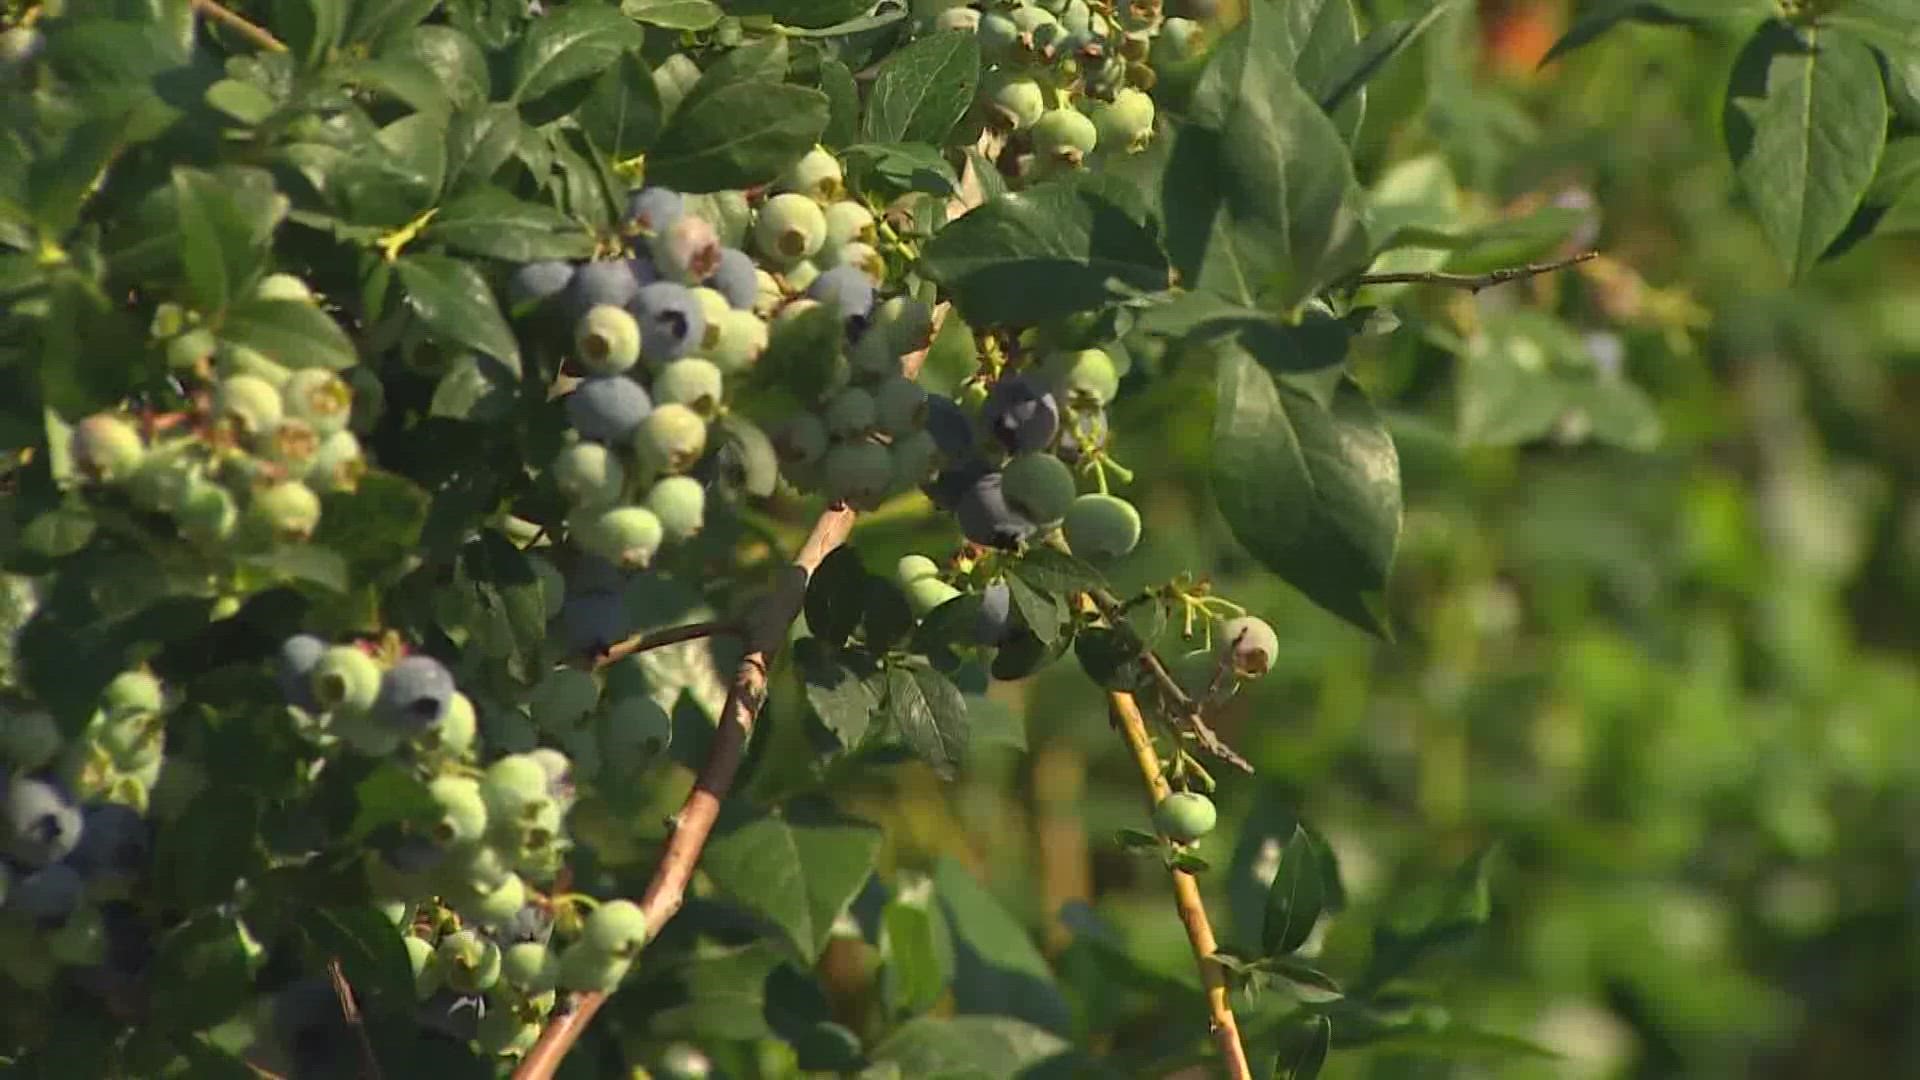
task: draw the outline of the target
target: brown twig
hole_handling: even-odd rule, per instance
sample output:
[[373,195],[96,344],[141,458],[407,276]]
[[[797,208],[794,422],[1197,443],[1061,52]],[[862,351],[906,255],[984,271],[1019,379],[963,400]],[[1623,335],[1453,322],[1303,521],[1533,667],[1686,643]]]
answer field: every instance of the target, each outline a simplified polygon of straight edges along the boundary
[[[1183,869],[1171,868],[1177,910],[1184,925],[1200,972],[1208,1006],[1211,1030],[1231,1080],[1250,1080],[1252,1075],[1230,1000],[1224,969],[1212,959],[1218,947],[1195,878]],[[1133,756],[1151,796],[1150,803],[1155,806],[1171,794],[1158,754],[1154,749],[1137,702],[1131,694],[1117,691],[1108,693],[1109,705],[1115,723]]]
[[[1229,745],[1205,722],[1202,705],[1191,698],[1172,676],[1156,651],[1149,649],[1141,656],[1141,661],[1160,692],[1206,751],[1250,774],[1255,771],[1250,763]],[[1118,625],[1124,605],[1117,596],[1102,588],[1086,594],[1100,614],[1110,623]]]
[[[693,789],[674,819],[674,831],[640,903],[651,936],[670,920],[682,904],[686,888],[741,763],[754,721],[765,698],[770,667],[803,603],[807,581],[826,556],[847,540],[856,514],[851,509],[836,505],[823,512],[783,578],[757,606],[746,628],[747,651],[736,667],[707,758]],[[608,996],[603,992],[574,994],[571,1011],[554,1019],[514,1074],[516,1080],[549,1080]]]
[[1554,272],[1593,260],[1599,256],[1598,251],[1589,251],[1546,263],[1532,263],[1521,266],[1501,268],[1484,274],[1470,275],[1439,272],[1394,272],[1359,275],[1349,281],[1354,287],[1389,284],[1429,284],[1463,289],[1475,293],[1487,288],[1526,278]]
[[346,977],[341,961],[337,957],[329,960],[327,967],[330,979],[339,1002],[343,1018],[354,1033],[361,1061],[361,1075],[364,1080],[381,1080],[382,1074],[371,1038],[366,1028],[352,989]]
[[287,46],[269,32],[213,0],[192,0],[192,7],[203,15],[225,24],[250,41],[262,48],[275,52],[287,52]]
[[636,635],[612,646],[594,662],[594,666],[603,667],[638,653],[695,640],[716,636],[739,634],[740,628],[733,623],[711,621],[688,624]]

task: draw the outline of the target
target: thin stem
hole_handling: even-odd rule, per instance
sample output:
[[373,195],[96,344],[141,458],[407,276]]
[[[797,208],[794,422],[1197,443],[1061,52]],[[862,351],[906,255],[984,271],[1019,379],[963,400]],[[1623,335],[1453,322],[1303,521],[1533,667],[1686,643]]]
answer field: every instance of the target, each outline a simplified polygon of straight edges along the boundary
[[341,961],[336,957],[329,960],[327,968],[345,1022],[354,1033],[360,1058],[362,1080],[381,1080],[382,1074],[372,1042],[365,1026],[351,986],[346,977]]
[[1475,293],[1487,288],[1522,279],[1559,271],[1598,258],[1599,251],[1588,251],[1570,257],[1545,263],[1532,263],[1514,267],[1501,268],[1484,274],[1470,275],[1439,272],[1396,272],[1359,275],[1349,281],[1354,287],[1389,284],[1429,284],[1463,289]]
[[266,30],[218,3],[214,0],[192,0],[192,7],[202,14],[223,23],[260,47],[275,52],[287,52],[287,46]]
[[[837,504],[823,512],[783,578],[758,604],[745,628],[748,649],[735,669],[706,761],[693,788],[674,820],[674,831],[640,903],[651,937],[680,909],[689,882],[743,758],[754,721],[766,697],[768,677],[774,659],[802,605],[808,579],[827,555],[846,541],[856,515],[852,510]],[[549,1080],[609,995],[598,991],[573,995],[571,1011],[554,1019],[514,1074],[515,1080]]]
[[[1221,739],[1205,721],[1201,704],[1195,702],[1175,680],[1155,650],[1148,649],[1140,658],[1158,689],[1208,752],[1250,774],[1255,771],[1250,763]],[[1118,624],[1120,611],[1125,607],[1118,597],[1105,589],[1097,589],[1085,594],[1095,608],[1109,623]]]
[[[1232,1008],[1224,970],[1212,958],[1218,947],[1195,877],[1183,869],[1171,868],[1177,910],[1184,926],[1205,988],[1211,1029],[1230,1080],[1250,1080],[1252,1074]],[[1150,804],[1156,806],[1170,794],[1158,753],[1154,749],[1137,702],[1131,694],[1117,691],[1108,693],[1109,705],[1115,724],[1131,752],[1150,795]]]
[[681,643],[715,636],[739,634],[740,628],[733,623],[709,621],[688,624],[633,636],[608,648],[605,654],[595,661],[595,667],[608,666],[634,654]]

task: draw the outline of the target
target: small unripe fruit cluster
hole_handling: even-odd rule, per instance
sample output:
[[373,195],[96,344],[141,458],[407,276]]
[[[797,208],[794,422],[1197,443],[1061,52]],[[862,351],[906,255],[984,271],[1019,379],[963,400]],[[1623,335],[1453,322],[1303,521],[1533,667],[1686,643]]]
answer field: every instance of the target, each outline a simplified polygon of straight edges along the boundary
[[1200,793],[1183,791],[1170,794],[1155,807],[1153,817],[1155,828],[1170,840],[1180,844],[1191,844],[1211,833],[1217,824],[1217,811],[1211,799]]

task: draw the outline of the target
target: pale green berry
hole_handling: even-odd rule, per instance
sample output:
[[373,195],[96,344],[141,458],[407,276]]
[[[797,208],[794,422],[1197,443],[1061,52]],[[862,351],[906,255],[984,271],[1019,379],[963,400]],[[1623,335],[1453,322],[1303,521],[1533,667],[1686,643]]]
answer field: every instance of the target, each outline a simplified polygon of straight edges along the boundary
[[283,403],[280,392],[274,384],[257,375],[239,374],[224,379],[218,389],[216,406],[220,416],[231,421],[241,434],[248,437],[262,436],[274,430],[283,418]]
[[477,842],[485,833],[488,821],[486,806],[477,781],[466,776],[440,776],[429,782],[427,791],[437,807],[438,817],[432,828],[433,839],[442,846]]
[[546,674],[532,690],[528,703],[532,718],[542,729],[556,733],[571,729],[580,724],[597,706],[600,693],[599,685],[591,674],[572,667],[560,667]]
[[197,543],[212,544],[226,540],[234,534],[240,519],[239,507],[233,496],[225,487],[213,482],[196,478],[184,487],[173,510],[174,518],[183,535]]
[[91,478],[111,483],[128,478],[138,469],[145,455],[145,445],[139,431],[129,422],[114,414],[102,413],[84,418],[73,430],[70,449],[75,463],[83,473]]
[[274,301],[293,301],[309,304],[316,302],[314,296],[306,282],[297,276],[286,273],[272,273],[261,279],[254,289],[256,299]]
[[839,392],[828,402],[823,416],[828,430],[832,435],[843,438],[856,437],[873,428],[878,420],[877,404],[873,395],[861,387],[850,387]]
[[933,477],[940,463],[941,456],[937,441],[929,431],[918,430],[895,440],[889,449],[893,465],[893,477],[890,490],[902,491],[919,486]]
[[586,550],[624,568],[641,569],[650,565],[664,538],[663,525],[652,511],[640,506],[622,506],[589,517],[579,535],[580,542]]
[[583,369],[591,375],[615,375],[629,370],[639,361],[641,353],[641,336],[639,324],[625,308],[602,303],[591,308],[577,320],[574,333],[575,357]]
[[825,208],[826,238],[823,251],[836,251],[852,243],[872,244],[876,238],[876,218],[864,204],[850,200],[844,200],[833,203]]
[[757,247],[764,256],[783,266],[813,257],[825,243],[827,224],[822,206],[810,196],[792,192],[773,195],[761,208],[753,230]]
[[1176,792],[1163,799],[1155,808],[1153,816],[1155,826],[1161,833],[1177,843],[1185,844],[1192,843],[1212,832],[1217,823],[1217,811],[1211,800],[1204,795],[1193,792]]
[[839,266],[851,266],[859,270],[876,287],[884,284],[886,276],[886,261],[878,250],[868,243],[856,241],[845,245],[835,251],[827,262],[828,268]]
[[1154,136],[1155,108],[1151,95],[1132,87],[1122,87],[1111,102],[1094,102],[1088,110],[1096,131],[1097,145],[1108,152],[1137,153],[1145,149]]
[[354,646],[341,645],[328,648],[314,665],[309,675],[313,697],[322,709],[353,713],[369,713],[378,697],[382,680],[381,667],[366,653]]
[[887,448],[871,442],[861,441],[835,446],[824,458],[823,481],[828,495],[859,508],[870,508],[890,489],[893,474],[893,463]]
[[714,289],[702,286],[690,290],[702,313],[703,332],[700,340],[691,346],[692,355],[706,356],[717,347],[720,339],[722,319],[734,310],[724,294]]
[[916,617],[924,617],[933,610],[961,595],[960,591],[952,585],[935,577],[918,579],[907,584],[905,590],[909,606]]
[[441,939],[436,951],[447,985],[463,993],[477,993],[487,990],[498,981],[501,965],[501,950],[492,940],[473,930],[460,930]]
[[651,385],[651,396],[656,406],[672,404],[684,405],[703,417],[710,417],[718,412],[724,393],[724,377],[719,367],[709,359],[688,357],[671,362],[659,371]]
[[629,957],[637,953],[646,940],[648,927],[644,911],[636,904],[626,899],[615,899],[600,904],[585,920],[580,941],[602,955]]
[[631,968],[631,960],[598,951],[581,939],[570,944],[560,953],[559,984],[562,989],[583,992],[611,992],[617,989]]
[[844,193],[844,179],[842,167],[832,153],[822,147],[816,146],[786,171],[776,183],[781,191],[802,194],[823,205],[829,204],[841,198]]
[[291,378],[291,370],[250,347],[234,345],[224,345],[219,351],[216,361],[216,373],[224,379],[242,375],[246,375],[261,379],[277,389],[285,384]]
[[248,508],[248,516],[262,527],[269,536],[282,541],[303,541],[311,537],[318,525],[321,514],[320,499],[309,486],[299,481],[284,481],[256,491]]
[[729,310],[708,325],[717,331],[714,342],[702,354],[724,374],[735,375],[747,371],[754,365],[765,350],[768,342],[768,328],[762,318],[753,311]]
[[873,391],[877,425],[881,431],[898,438],[917,430],[924,424],[927,408],[927,394],[919,384],[901,375],[894,375],[883,380]]
[[483,1053],[504,1057],[517,1057],[536,1045],[543,1027],[537,1020],[523,1018],[516,1009],[495,1002],[475,1024],[473,1042]]
[[506,924],[526,906],[527,892],[524,880],[517,874],[509,873],[501,883],[490,891],[478,892],[461,905],[462,914],[471,921],[483,926],[496,927]]
[[1218,634],[1222,656],[1228,659],[1235,673],[1243,677],[1257,678],[1269,672],[1278,652],[1277,635],[1270,624],[1254,616],[1243,616],[1227,621]]
[[1085,157],[1095,149],[1098,141],[1098,131],[1091,118],[1069,106],[1047,110],[1036,122],[1031,130],[1031,141],[1037,160],[1056,168],[1079,168]]
[[615,453],[600,443],[582,441],[565,446],[556,458],[551,469],[555,484],[563,496],[576,508],[607,507],[618,501],[626,483],[626,470]]
[[357,436],[352,431],[337,431],[323,439],[312,459],[306,475],[307,482],[318,491],[325,493],[354,490],[367,469],[362,449]]
[[204,374],[206,366],[218,348],[219,343],[211,331],[203,328],[195,328],[186,331],[171,339],[167,346],[167,359],[170,370],[182,373]]
[[1101,494],[1086,494],[1078,497],[1067,512],[1063,525],[1067,542],[1075,554],[1090,560],[1105,560],[1116,559],[1131,552],[1140,539],[1142,528],[1139,512],[1129,502],[1116,496]]
[[502,978],[529,997],[538,996],[558,987],[560,970],[559,957],[545,944],[538,942],[522,942],[509,947],[503,955]]
[[1056,456],[1042,451],[1017,456],[1006,467],[1002,476],[1002,491],[1009,506],[1026,518],[1044,527],[1059,523],[1065,517],[1077,498],[1077,484],[1070,468]]
[[346,429],[351,418],[353,398],[351,388],[334,373],[323,368],[302,368],[292,372],[280,390],[286,416],[304,421],[323,437]]
[[645,504],[661,522],[667,541],[675,543],[683,542],[697,534],[703,526],[706,495],[704,486],[696,479],[686,476],[669,476],[657,481],[645,496]]
[[991,112],[1001,125],[1011,131],[1026,131],[1033,127],[1046,111],[1046,97],[1043,89],[1036,80],[1026,75],[999,72],[984,89]]
[[456,690],[448,700],[447,706],[434,725],[414,738],[414,745],[421,750],[454,758],[463,757],[472,746],[477,733],[477,716],[472,700]]
[[1103,408],[1112,402],[1118,391],[1119,375],[1112,359],[1104,350],[1094,348],[1056,354],[1048,359],[1043,370],[1069,404]]
[[432,996],[440,987],[442,976],[437,960],[437,953],[432,943],[414,935],[405,935],[403,939],[414,978],[414,988],[417,999],[424,1000]]
[[822,269],[818,262],[811,259],[802,259],[793,263],[785,269],[783,276],[788,288],[796,292],[804,293],[820,275]]
[[658,405],[643,421],[635,433],[635,451],[640,462],[654,472],[670,474],[684,472],[698,462],[705,451],[707,439],[707,420],[690,407],[676,402]]
[[940,574],[938,564],[929,557],[919,554],[910,554],[900,558],[896,565],[896,581],[903,586],[909,585],[915,581],[925,578],[937,578]]
[[289,417],[281,421],[269,435],[259,441],[262,456],[279,466],[287,477],[305,479],[311,470],[321,444],[321,436],[305,421]]
[[487,803],[491,821],[503,823],[531,819],[541,807],[551,805],[548,774],[540,762],[529,754],[509,754],[498,759],[488,766],[481,783],[483,796]]
[[756,268],[756,297],[751,311],[762,319],[772,318],[780,310],[785,301],[786,294],[780,284],[778,278],[764,268]]

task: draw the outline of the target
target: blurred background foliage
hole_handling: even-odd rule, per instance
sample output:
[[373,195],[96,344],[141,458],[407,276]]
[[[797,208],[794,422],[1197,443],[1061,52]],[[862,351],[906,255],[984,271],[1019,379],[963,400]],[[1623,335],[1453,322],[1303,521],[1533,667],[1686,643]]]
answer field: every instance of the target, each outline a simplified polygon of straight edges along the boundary
[[[1531,1041],[1561,1056],[1487,1055],[1469,1041],[1415,1057],[1406,1043],[1332,1055],[1326,1077],[1764,1077],[1920,1075],[1920,849],[1920,618],[1920,248],[1910,232],[1881,232],[1792,283],[1737,197],[1719,129],[1723,91],[1739,34],[1626,23],[1544,68],[1537,65],[1577,12],[1562,2],[1461,5],[1372,87],[1358,156],[1364,181],[1503,221],[1552,205],[1580,214],[1602,258],[1584,268],[1475,294],[1422,290],[1398,333],[1364,340],[1357,370],[1391,405],[1406,485],[1406,521],[1390,604],[1397,640],[1379,644],[1324,613],[1250,563],[1215,515],[1206,488],[1211,383],[1204,370],[1133,382],[1114,415],[1118,460],[1136,469],[1148,536],[1122,584],[1141,587],[1192,571],[1281,628],[1282,661],[1220,716],[1220,730],[1259,770],[1253,778],[1218,770],[1224,826],[1202,847],[1215,869],[1202,879],[1227,943],[1257,937],[1262,886],[1296,820],[1309,821],[1335,854],[1346,912],[1327,921],[1304,953],[1334,972],[1364,967],[1368,918],[1495,841],[1489,925],[1420,972],[1462,1022]],[[1025,747],[984,748],[960,785],[893,771],[847,797],[890,823],[882,870],[965,865],[1050,947],[1080,1028],[1148,1048],[1174,1004],[1114,1000],[1105,965],[1122,962],[1186,987],[1198,981],[1158,863],[1117,851],[1113,830],[1146,825],[1137,777],[1076,665],[993,691],[1025,724]],[[1653,396],[1661,438],[1649,451],[1650,417],[1607,439],[1606,416],[1575,417],[1517,445],[1469,446],[1475,394],[1498,392],[1466,371],[1478,349],[1508,349],[1497,328],[1542,312]],[[875,567],[933,542],[898,517],[861,526],[861,549]],[[1425,10],[1424,2],[1360,3],[1369,26]]]

